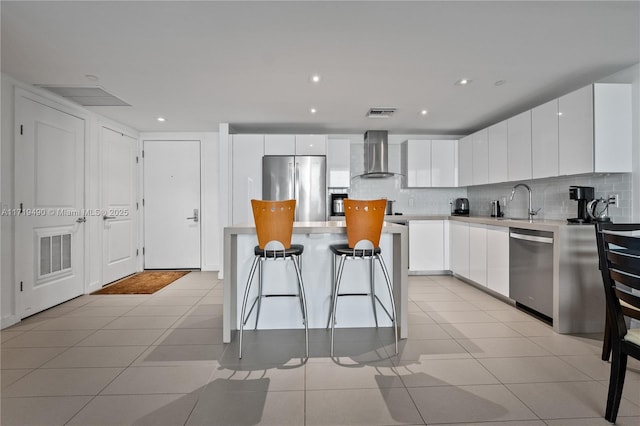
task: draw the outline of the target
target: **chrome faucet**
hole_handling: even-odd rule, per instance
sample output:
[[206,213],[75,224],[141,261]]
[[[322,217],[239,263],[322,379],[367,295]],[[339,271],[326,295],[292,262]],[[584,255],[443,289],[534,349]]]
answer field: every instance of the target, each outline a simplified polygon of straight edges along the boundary
[[510,197],[510,201],[512,201],[514,197],[516,189],[519,187],[524,187],[528,192],[528,218],[530,221],[533,220],[533,216],[537,214],[538,213],[540,209],[536,210],[532,210],[532,193],[531,188],[527,185],[523,183],[520,183],[515,185],[512,189]]

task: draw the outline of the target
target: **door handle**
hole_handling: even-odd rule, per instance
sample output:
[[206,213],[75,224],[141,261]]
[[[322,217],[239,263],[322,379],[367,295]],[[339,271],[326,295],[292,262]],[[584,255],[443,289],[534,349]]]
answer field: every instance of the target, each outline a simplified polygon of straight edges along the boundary
[[103,216],[103,220],[115,219],[117,217],[113,216],[109,216],[105,215]]
[[86,218],[85,217],[81,217],[81,218],[76,219],[76,223],[84,223],[86,222]]
[[198,213],[198,209],[194,209],[193,211],[193,215],[192,217],[188,217],[185,219],[189,220],[193,220],[194,222],[198,222],[199,220]]

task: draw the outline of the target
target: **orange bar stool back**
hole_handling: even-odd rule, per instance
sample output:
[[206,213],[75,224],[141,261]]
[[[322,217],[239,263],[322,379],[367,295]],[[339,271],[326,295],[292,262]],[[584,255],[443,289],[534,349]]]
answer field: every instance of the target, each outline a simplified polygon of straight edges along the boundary
[[[369,296],[371,300],[376,327],[378,327],[377,308],[376,301],[381,306],[383,310],[391,320],[394,331],[395,343],[395,353],[398,354],[398,342],[395,304],[392,285],[387,268],[384,262],[379,244],[387,204],[385,199],[373,200],[357,200],[345,198],[344,204],[348,243],[331,245],[330,249],[333,254],[333,285],[329,319],[327,326],[331,326],[331,357],[334,353],[334,339],[338,298],[344,296]],[[340,293],[340,287],[346,259],[368,260],[370,272],[370,293]],[[387,308],[375,292],[375,260],[380,264],[386,283],[391,307]],[[339,259],[339,265],[336,272],[336,259]]]
[[[296,200],[274,201],[251,200],[258,241],[258,245],[254,249],[254,259],[251,266],[242,304],[239,341],[239,358],[242,358],[243,330],[252,312],[256,307],[255,328],[257,329],[262,299],[266,297],[299,297],[303,323],[305,327],[305,346],[306,354],[308,358],[308,331],[307,308],[303,282],[302,278],[300,257],[304,249],[303,245],[291,244]],[[296,274],[298,289],[298,294],[263,294],[262,263],[267,260],[292,260]],[[258,293],[247,314],[246,309],[253,280],[256,269],[258,269]]]

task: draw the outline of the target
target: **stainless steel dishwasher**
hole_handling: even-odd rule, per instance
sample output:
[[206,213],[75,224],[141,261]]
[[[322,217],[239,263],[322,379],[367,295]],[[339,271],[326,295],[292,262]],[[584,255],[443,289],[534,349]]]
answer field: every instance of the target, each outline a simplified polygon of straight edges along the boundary
[[553,312],[553,233],[549,232],[515,228],[510,228],[509,253],[509,296],[523,309],[539,316],[548,322],[552,322]]

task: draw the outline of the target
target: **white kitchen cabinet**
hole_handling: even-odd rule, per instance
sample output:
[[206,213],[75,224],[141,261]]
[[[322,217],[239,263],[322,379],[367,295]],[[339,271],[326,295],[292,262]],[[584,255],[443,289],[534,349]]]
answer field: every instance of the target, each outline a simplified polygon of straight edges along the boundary
[[508,177],[509,181],[527,180],[532,178],[531,157],[531,111],[529,110],[508,119],[507,123],[508,127]]
[[268,134],[264,136],[264,155],[295,155],[296,151],[296,139],[295,135],[283,134]]
[[471,134],[459,140],[458,147],[458,186],[463,187],[473,185],[473,138]]
[[445,256],[444,252],[445,244],[444,220],[417,220],[415,221],[409,221],[409,269],[411,272],[432,271],[441,271],[445,270]]
[[326,155],[327,135],[295,135],[295,155]]
[[455,187],[457,175],[457,140],[431,140],[431,187]]
[[489,183],[498,183],[508,181],[508,132],[507,119],[488,127],[488,146],[489,174],[488,179]]
[[559,172],[559,141],[558,126],[559,122],[558,115],[558,99],[554,100],[531,109],[532,160],[532,178],[541,178],[558,176]]
[[469,227],[469,279],[483,286],[487,286],[487,225],[471,223]]
[[451,220],[450,225],[451,256],[450,254],[451,269],[454,273],[465,278],[469,278],[470,272],[469,256],[470,252],[469,239],[469,224],[464,222],[452,221]]
[[350,140],[346,139],[328,139],[327,144],[327,172],[328,186],[331,188],[348,188],[350,185]]
[[588,173],[621,172],[632,172],[632,145],[631,86],[627,84],[596,84],[587,86],[559,98],[559,175],[567,175]]
[[401,143],[401,170],[403,187],[408,188],[431,187],[432,183],[431,174],[431,140],[408,140]]
[[488,129],[484,129],[477,132],[472,135],[472,149],[473,165],[472,172],[474,185],[478,185],[487,184],[489,181],[489,157],[488,134]]
[[487,226],[487,245],[486,249],[487,271],[487,284],[488,288],[506,297],[509,297],[509,227],[503,227]]
[[250,200],[253,198],[258,199],[262,199],[262,163],[264,140],[264,136],[255,134],[237,134],[232,136],[232,224],[253,223],[253,215]]

